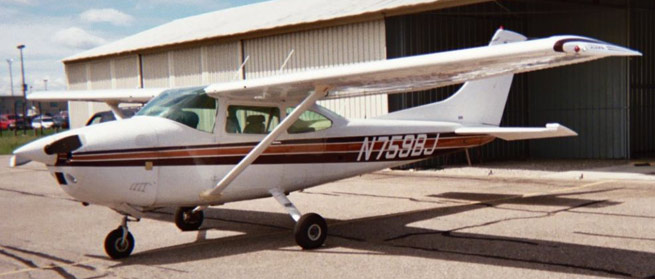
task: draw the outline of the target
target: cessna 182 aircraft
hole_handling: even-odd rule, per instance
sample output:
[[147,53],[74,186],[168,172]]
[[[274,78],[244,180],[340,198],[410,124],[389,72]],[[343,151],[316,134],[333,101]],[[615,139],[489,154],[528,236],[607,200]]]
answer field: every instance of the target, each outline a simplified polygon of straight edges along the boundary
[[[162,207],[176,207],[175,223],[182,230],[197,230],[203,222],[203,211],[209,207],[235,201],[273,197],[285,208],[296,223],[293,233],[297,244],[306,250],[322,246],[327,236],[327,223],[319,214],[302,214],[286,196],[290,192],[373,171],[406,164],[455,150],[483,145],[496,139],[513,140],[573,136],[577,133],[557,123],[538,128],[506,128],[499,125],[514,74],[588,61],[611,56],[637,56],[639,52],[593,39],[576,36],[558,36],[530,41],[519,34],[500,28],[487,46],[409,57],[312,70],[267,78],[243,80],[194,88],[74,91],[32,93],[28,98],[35,101],[72,100],[107,102],[120,120],[119,103],[149,102],[133,118],[74,129],[34,141],[14,150],[10,165],[17,166],[33,161],[44,163],[63,190],[80,202],[107,206],[123,216],[120,226],[105,237],[105,250],[111,258],[128,257],[134,248],[134,239],[127,226],[128,217],[139,219],[147,212]],[[320,100],[377,94],[389,94],[424,90],[466,82],[452,97],[443,101],[363,120],[348,120],[315,103]]]

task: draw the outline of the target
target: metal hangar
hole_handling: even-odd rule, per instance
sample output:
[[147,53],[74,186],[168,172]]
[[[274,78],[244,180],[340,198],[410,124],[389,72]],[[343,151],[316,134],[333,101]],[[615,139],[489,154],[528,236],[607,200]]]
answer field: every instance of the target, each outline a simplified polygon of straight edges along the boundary
[[[64,59],[69,90],[174,87],[191,86],[276,75],[309,69],[412,55],[486,44],[499,25],[535,38],[564,33],[585,35],[636,49],[644,53],[644,57],[606,60],[568,67],[518,75],[514,82],[501,126],[531,125],[542,126],[547,122],[559,122],[579,132],[579,137],[523,142],[504,142],[499,140],[471,153],[474,158],[493,159],[550,158],[634,158],[655,155],[655,59],[652,54],[655,50],[655,2],[647,0],[495,0],[363,0],[357,1],[335,0],[274,0],[180,19]],[[322,102],[325,106],[349,118],[365,118],[446,98],[457,88],[449,87],[420,93],[385,96],[372,96]],[[107,109],[104,105],[87,103],[70,102],[71,127],[79,127],[95,111]],[[418,164],[422,167],[430,167],[443,163],[443,157]],[[462,156],[455,156],[450,160],[462,160]]]

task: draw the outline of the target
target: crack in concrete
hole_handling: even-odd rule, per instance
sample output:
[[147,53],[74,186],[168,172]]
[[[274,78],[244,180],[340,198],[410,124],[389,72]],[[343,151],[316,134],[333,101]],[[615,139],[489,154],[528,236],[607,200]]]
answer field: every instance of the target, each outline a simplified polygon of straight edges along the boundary
[[443,200],[439,201],[429,200],[423,200],[411,197],[394,196],[390,196],[369,194],[358,193],[342,192],[335,191],[335,192],[328,193],[312,191],[303,191],[302,194],[318,195],[331,196],[338,197],[343,195],[352,196],[368,197],[379,198],[391,199],[404,200],[420,203],[443,204],[448,204],[452,203],[457,204],[462,202],[450,200]]
[[51,260],[59,262],[66,264],[77,266],[88,270],[96,270],[96,268],[92,266],[81,264],[77,264],[73,261],[62,258],[48,254],[34,251],[26,250],[24,249],[11,246],[4,245],[0,245],[2,247],[13,250],[19,252],[32,255]]
[[[466,226],[446,231],[442,231],[415,233],[404,234],[396,237],[385,239],[384,242],[389,242],[414,236],[425,235],[441,235],[445,237],[451,237],[465,239],[476,239],[488,241],[503,241],[538,246],[544,245],[536,242],[524,241],[500,238],[475,237],[467,236],[458,236],[452,232],[482,227],[509,221],[543,218],[550,217],[562,212],[566,212],[578,208],[589,206],[594,204],[606,202],[608,200],[596,200],[576,205],[566,208],[548,212],[538,216],[520,217],[508,218],[486,222],[481,224]],[[434,248],[429,248],[405,245],[401,245],[389,244],[390,246],[421,250],[426,251],[447,253],[488,258],[538,264],[566,267],[601,272],[613,275],[628,276],[633,276],[630,274],[615,270],[596,267],[585,266],[566,263],[550,262],[524,259],[493,255],[473,253],[453,250],[446,250]],[[484,204],[490,207],[494,207],[494,204]]]
[[[521,220],[534,219],[545,218],[550,217],[562,212],[565,212],[572,209],[583,207],[598,203],[605,202],[606,200],[600,201],[592,201],[585,203],[558,210],[546,212],[544,214],[536,216],[518,217],[506,218],[487,222],[480,224],[465,226],[445,231],[440,231],[417,233],[410,233],[386,239],[383,241],[392,241],[419,235],[441,235],[449,237],[456,237],[451,233],[468,229],[483,227],[509,221]],[[490,240],[499,241],[509,241],[501,238],[497,239],[493,238],[488,239]],[[494,208],[496,207],[492,204],[486,204],[482,203],[481,205],[483,205]],[[535,243],[526,242],[523,244],[539,245]],[[517,242],[512,240],[508,240],[511,242]],[[486,240],[488,238],[482,238]]]
[[627,273],[609,269],[595,267],[591,267],[585,266],[566,263],[548,262],[536,260],[532,260],[516,258],[501,256],[482,254],[464,252],[460,251],[450,250],[446,250],[434,248],[428,248],[411,246],[403,245],[390,245],[394,247],[405,248],[420,250],[430,252],[446,253],[451,254],[469,256],[473,256],[492,259],[527,263],[534,264],[541,264],[545,265],[562,267],[579,269],[597,272],[600,272],[617,276],[621,276],[632,277],[632,274]]
[[86,279],[97,279],[106,277],[110,275],[114,275],[111,273],[107,272],[103,274],[90,277],[83,278]]
[[75,202],[79,202],[73,199],[49,195],[40,194],[17,190],[2,188],[0,188],[0,191],[10,192],[19,194],[24,195],[32,196],[37,197],[55,199],[66,200]]
[[614,238],[626,239],[637,240],[651,241],[655,241],[655,238],[651,238],[633,237],[627,236],[611,235],[601,234],[582,232],[575,231],[572,233],[576,234],[580,234],[584,235],[601,237]]
[[38,268],[38,266],[32,261],[28,259],[23,258],[19,256],[8,252],[2,249],[0,249],[0,254],[4,255],[8,257],[16,260],[24,264],[29,267],[34,268]]
[[655,219],[655,216],[641,215],[622,214],[618,213],[609,213],[599,212],[579,211],[569,211],[569,213],[584,214],[600,215],[607,216],[623,217],[636,218],[651,219]]
[[70,273],[65,269],[63,267],[59,266],[54,263],[51,264],[51,269],[61,276],[62,278],[67,279],[77,279],[77,277]]

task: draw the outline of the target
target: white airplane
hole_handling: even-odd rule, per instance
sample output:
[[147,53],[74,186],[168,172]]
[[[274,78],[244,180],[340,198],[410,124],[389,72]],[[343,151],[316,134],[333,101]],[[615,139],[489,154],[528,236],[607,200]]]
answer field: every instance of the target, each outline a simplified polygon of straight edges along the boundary
[[[296,223],[294,230],[295,242],[305,250],[322,246],[327,236],[327,223],[319,214],[302,214],[287,198],[288,193],[373,171],[406,164],[448,152],[484,145],[496,139],[513,140],[573,136],[577,133],[557,123],[538,128],[498,128],[514,74],[588,61],[611,56],[638,56],[639,52],[593,39],[576,36],[560,36],[528,41],[520,34],[501,29],[496,32],[488,46],[314,70],[272,77],[215,84],[196,88],[44,92],[33,93],[28,98],[34,101],[70,100],[107,102],[120,120],[119,102],[150,102],[133,118],[74,129],[34,141],[14,150],[10,165],[17,166],[32,161],[44,163],[66,193],[85,204],[92,203],[109,207],[123,216],[120,226],[106,236],[104,249],[114,259],[129,256],[134,246],[134,239],[127,227],[128,216],[139,220],[146,212],[163,207],[177,207],[174,220],[180,230],[197,230],[203,222],[203,211],[209,207],[242,200],[273,197],[285,208]],[[451,97],[443,101],[363,120],[348,120],[316,104],[318,100],[377,94],[391,94],[429,89],[464,82],[463,86]]]

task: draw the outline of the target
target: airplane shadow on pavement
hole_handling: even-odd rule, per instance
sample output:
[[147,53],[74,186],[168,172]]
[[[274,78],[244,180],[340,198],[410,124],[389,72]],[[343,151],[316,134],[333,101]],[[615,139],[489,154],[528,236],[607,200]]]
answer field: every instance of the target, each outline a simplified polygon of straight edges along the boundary
[[[244,235],[224,237],[136,253],[129,258],[119,262],[116,266],[137,265],[157,265],[202,260],[267,250],[273,250],[302,253],[333,253],[377,255],[394,255],[530,269],[585,275],[606,276],[655,277],[654,253],[553,241],[463,232],[462,230],[487,226],[501,222],[525,219],[546,218],[555,214],[582,207],[615,205],[612,201],[571,198],[565,196],[599,192],[590,191],[562,194],[552,194],[527,198],[509,197],[490,204],[482,203],[451,206],[349,220],[328,220],[329,235],[324,248],[305,252],[295,245],[292,234],[293,222],[287,214],[259,212],[217,208],[208,209],[205,214],[207,223],[202,229],[209,229],[242,231]],[[544,213],[528,216],[507,218],[445,231],[408,227],[411,223],[512,203],[517,204],[554,205],[563,207],[552,211],[530,211]],[[437,196],[474,200],[487,200],[495,198],[493,194],[471,193],[445,193]],[[172,208],[148,216],[157,219],[172,222]],[[358,251],[339,252],[329,249],[335,247],[347,247]],[[220,226],[213,227],[216,221],[220,222]]]

